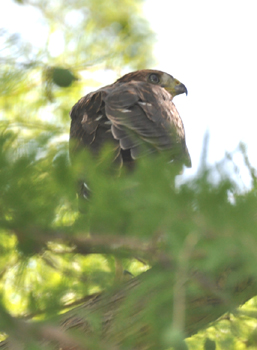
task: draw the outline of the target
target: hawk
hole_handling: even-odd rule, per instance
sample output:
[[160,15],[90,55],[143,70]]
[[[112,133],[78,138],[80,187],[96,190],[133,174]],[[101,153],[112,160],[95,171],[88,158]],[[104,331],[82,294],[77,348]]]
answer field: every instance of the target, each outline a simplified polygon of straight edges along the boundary
[[138,157],[148,154],[162,152],[168,152],[171,161],[191,167],[191,159],[186,145],[184,128],[183,123],[173,102],[174,96],[187,92],[186,86],[172,76],[162,71],[146,69],[129,73],[120,78],[115,82],[88,94],[80,99],[73,107],[70,113],[71,118],[70,137],[70,151],[71,157],[77,151],[87,146],[96,157],[106,143],[112,143],[115,151],[115,161],[131,168]]

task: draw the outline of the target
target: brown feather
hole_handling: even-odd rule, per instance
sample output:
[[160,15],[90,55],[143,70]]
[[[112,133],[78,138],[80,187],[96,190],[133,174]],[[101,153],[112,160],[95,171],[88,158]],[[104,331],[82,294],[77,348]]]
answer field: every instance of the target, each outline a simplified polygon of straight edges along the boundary
[[70,113],[71,117],[70,139],[72,140],[70,148],[71,157],[80,148],[87,147],[96,155],[107,142],[112,143],[122,157],[118,158],[125,163],[129,163],[138,157],[148,153],[165,151],[169,151],[171,160],[179,161],[189,167],[192,165],[185,141],[185,133],[183,123],[172,101],[173,97],[163,86],[149,82],[149,76],[153,73],[174,79],[166,73],[154,70],[142,70],[127,74],[119,79],[113,84],[104,87],[83,97],[75,104]]

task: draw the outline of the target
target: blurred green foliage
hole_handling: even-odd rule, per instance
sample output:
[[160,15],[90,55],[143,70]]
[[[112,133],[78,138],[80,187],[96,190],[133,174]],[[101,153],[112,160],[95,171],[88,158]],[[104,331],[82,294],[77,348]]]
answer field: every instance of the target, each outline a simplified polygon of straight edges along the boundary
[[[211,292],[217,277],[224,274],[227,286],[225,292],[221,291],[222,297],[228,298],[228,309],[233,313],[187,341],[191,349],[226,348],[240,349],[254,345],[256,301],[252,299],[240,310],[234,312],[233,308],[236,304],[233,294],[235,284],[256,278],[255,260],[256,256],[256,214],[255,209],[256,191],[255,187],[247,193],[240,194],[236,186],[224,172],[215,185],[211,180],[212,171],[202,167],[197,176],[178,188],[174,184],[175,170],[164,157],[140,159],[133,175],[123,172],[115,176],[111,170],[109,149],[104,150],[101,163],[96,163],[88,153],[80,155],[72,168],[67,158],[67,142],[52,143],[51,131],[21,145],[15,133],[5,128],[1,134],[0,211],[1,232],[0,255],[2,304],[14,315],[30,315],[39,318],[54,315],[79,299],[112,286],[115,281],[114,255],[127,261],[127,267],[137,274],[149,268],[132,259],[137,255],[154,267],[152,276],[134,297],[149,303],[143,318],[151,322],[153,329],[145,341],[157,342],[162,349],[179,343],[179,334],[168,331],[172,321],[174,326],[178,316],[170,304],[172,292],[176,303],[174,279],[177,271],[180,277],[184,274],[186,285],[182,284],[188,299],[204,296],[206,287]],[[85,172],[92,189],[91,201],[85,201],[84,214],[78,212],[75,194],[77,177]],[[205,287],[191,276],[191,271],[196,271],[206,277]],[[118,319],[117,324],[125,323],[132,309],[128,306],[128,311],[123,313],[124,319]],[[189,307],[186,312],[187,317],[197,317],[197,312]],[[89,235],[89,226],[94,246],[87,246],[86,240]],[[194,329],[194,325],[185,325],[189,329]],[[185,348],[183,341],[177,348]],[[146,299],[147,290],[153,291]],[[8,324],[2,328],[8,332]],[[82,242],[77,248],[75,242]],[[227,278],[226,270],[231,270]],[[114,248],[115,242],[120,248]],[[133,298],[128,303],[135,303]],[[203,341],[207,335],[209,340]]]
[[[233,308],[255,293],[255,289],[245,296],[239,288],[243,283],[256,280],[256,244],[257,239],[256,192],[257,188],[255,171],[249,163],[244,146],[239,149],[252,179],[252,189],[242,194],[234,180],[236,174],[231,174],[223,167],[209,169],[203,160],[197,175],[180,186],[175,185],[176,170],[163,156],[141,159],[133,173],[127,173],[124,169],[115,175],[110,160],[112,156],[108,147],[102,151],[101,162],[95,162],[87,152],[80,154],[71,166],[68,155],[69,110],[88,88],[95,88],[101,83],[91,78],[83,78],[85,72],[94,77],[94,70],[112,70],[118,75],[121,70],[148,67],[151,61],[151,46],[153,36],[141,14],[142,1],[114,1],[88,0],[63,1],[23,0],[18,2],[20,6],[32,6],[41,13],[47,34],[44,46],[36,49],[17,35],[1,30],[2,50],[0,54],[0,91],[0,123],[0,326],[3,337],[7,334],[31,342],[26,348],[41,349],[32,338],[27,340],[19,326],[19,317],[35,318],[40,324],[73,306],[91,294],[111,289],[116,285],[114,255],[122,259],[125,267],[136,276],[151,267],[151,275],[124,304],[122,315],[118,315],[114,323],[118,339],[124,324],[128,336],[120,349],[143,347],[133,335],[147,322],[151,331],[142,331],[143,344],[155,344],[158,349],[174,348],[179,349],[256,349],[256,331],[257,303],[255,297],[240,308]],[[204,300],[205,293],[226,300],[228,313],[205,329],[184,341],[184,336],[208,326],[208,318],[197,318],[199,310],[190,300]],[[83,203],[84,214],[79,211],[76,195],[77,179],[86,174],[92,193],[92,199]],[[58,55],[52,55],[49,44],[57,32],[65,44]],[[92,349],[103,348],[100,331],[97,335],[86,337]],[[145,307],[141,317],[134,317],[132,324],[130,317],[136,303]],[[90,319],[96,330],[100,325],[100,314],[92,314]],[[228,157],[223,164],[230,164],[234,161]],[[226,283],[226,290],[217,288],[217,278],[219,287]],[[238,289],[238,298],[234,296],[235,284]],[[217,317],[222,316],[217,303]],[[112,344],[106,343],[105,348],[110,349]],[[145,264],[134,258],[139,257]]]

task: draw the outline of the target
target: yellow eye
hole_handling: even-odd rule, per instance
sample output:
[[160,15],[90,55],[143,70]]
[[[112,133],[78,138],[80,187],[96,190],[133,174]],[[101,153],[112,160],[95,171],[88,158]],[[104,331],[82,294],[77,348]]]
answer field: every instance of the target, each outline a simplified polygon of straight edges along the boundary
[[160,81],[159,76],[156,74],[151,74],[149,77],[149,81],[154,84],[158,84]]

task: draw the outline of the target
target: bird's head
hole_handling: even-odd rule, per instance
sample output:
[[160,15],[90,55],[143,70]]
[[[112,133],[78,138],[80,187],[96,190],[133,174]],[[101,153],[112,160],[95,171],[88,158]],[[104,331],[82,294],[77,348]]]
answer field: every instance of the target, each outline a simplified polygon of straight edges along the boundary
[[148,82],[157,85],[159,85],[164,88],[173,96],[180,95],[178,94],[186,93],[187,95],[187,89],[184,84],[183,84],[172,76],[164,72],[158,71],[153,71],[149,73],[148,72],[147,78]]
[[184,84],[183,84],[172,76],[164,72],[158,70],[154,70],[146,69],[147,70],[142,70],[133,72],[125,75],[116,82],[126,82],[134,80],[135,81],[142,81],[153,84],[154,85],[158,85],[166,89],[173,97],[177,95],[185,93],[187,94],[187,89]]

